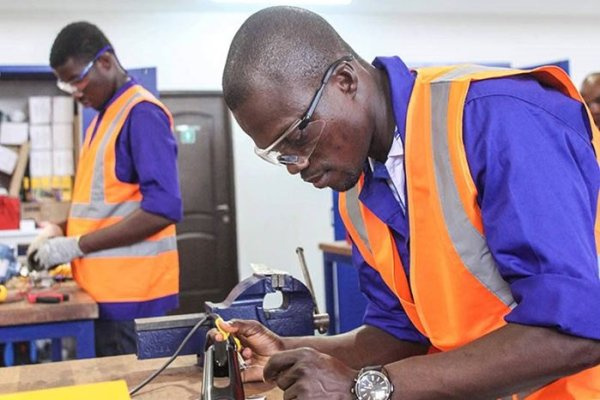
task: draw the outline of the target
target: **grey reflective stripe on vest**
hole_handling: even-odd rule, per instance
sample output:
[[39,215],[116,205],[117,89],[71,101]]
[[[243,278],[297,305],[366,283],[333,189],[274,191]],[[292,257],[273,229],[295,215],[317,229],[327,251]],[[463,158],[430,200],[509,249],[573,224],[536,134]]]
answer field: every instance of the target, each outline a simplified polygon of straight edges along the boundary
[[76,218],[104,219],[108,216],[115,217],[124,217],[130,214],[134,211],[140,208],[140,202],[134,201],[112,204],[108,204],[97,201],[89,204],[75,203],[71,204],[70,216]]
[[477,65],[473,65],[469,64],[467,65],[460,66],[433,80],[432,83],[436,82],[449,81],[453,79],[474,73],[493,70],[504,70],[507,68],[497,67],[492,67]]
[[368,251],[372,254],[372,249],[368,237],[365,224],[362,217],[360,209],[360,205],[358,183],[354,187],[350,189],[345,193],[346,199],[346,206],[348,215],[361,240],[367,247]]
[[172,236],[166,237],[157,241],[143,241],[129,246],[125,246],[94,252],[85,255],[83,258],[98,258],[121,257],[133,257],[154,256],[159,254],[177,249],[176,238]]
[[[447,74],[451,77],[431,83],[431,104],[432,124],[431,129],[435,177],[440,197],[443,214],[449,234],[456,250],[466,268],[478,279],[480,283],[497,296],[507,307],[514,308],[516,304],[508,284],[501,276],[484,238],[481,234],[471,223],[463,207],[453,176],[449,150],[447,126],[449,93],[451,82],[444,80],[461,76],[456,74]],[[476,69],[470,68],[468,73],[476,72]]]
[[104,203],[105,198],[104,187],[104,167],[105,161],[104,154],[109,141],[113,134],[117,124],[132,103],[142,97],[142,95],[135,93],[119,111],[116,116],[111,122],[103,139],[97,150],[91,188],[91,203],[100,202]]
[[98,147],[93,172],[91,186],[90,203],[88,204],[74,202],[71,206],[70,212],[70,216],[74,218],[102,219],[110,217],[123,217],[140,208],[140,203],[136,201],[126,202],[115,204],[108,204],[105,202],[104,181],[104,169],[105,159],[104,154],[109,141],[113,135],[119,121],[132,103],[143,97],[139,94],[134,94],[119,111],[116,116],[111,122]]

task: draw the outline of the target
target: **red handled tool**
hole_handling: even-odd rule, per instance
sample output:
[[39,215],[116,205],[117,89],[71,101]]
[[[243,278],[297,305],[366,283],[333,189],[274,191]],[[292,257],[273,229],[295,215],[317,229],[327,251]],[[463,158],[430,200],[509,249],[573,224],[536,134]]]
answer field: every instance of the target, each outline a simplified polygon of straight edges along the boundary
[[46,292],[27,293],[27,299],[29,303],[50,303],[48,304],[58,303],[69,300],[69,295],[62,293],[50,291],[44,291]]

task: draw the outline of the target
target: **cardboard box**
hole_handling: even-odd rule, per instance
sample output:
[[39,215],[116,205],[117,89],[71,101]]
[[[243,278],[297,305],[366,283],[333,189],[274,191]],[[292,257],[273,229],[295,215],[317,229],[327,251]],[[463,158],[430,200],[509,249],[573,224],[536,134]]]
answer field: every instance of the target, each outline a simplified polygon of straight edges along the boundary
[[72,124],[74,119],[74,101],[71,97],[65,96],[54,96],[52,99],[52,123],[68,123]]
[[53,175],[53,163],[52,152],[48,150],[32,150],[30,153],[30,175],[32,178],[37,177],[49,177]]
[[56,176],[69,176],[74,175],[73,151],[69,149],[70,150],[54,150],[52,153],[53,162],[52,167],[52,174]]
[[54,123],[52,126],[52,148],[57,150],[73,149],[73,123]]
[[17,153],[11,149],[0,145],[0,172],[7,173],[5,174],[11,175],[13,172],[17,163],[18,157]]
[[31,96],[28,101],[29,111],[29,120],[30,124],[47,124],[51,123],[52,117],[52,100],[50,96]]
[[68,201],[44,201],[40,202],[21,202],[21,219],[33,219],[37,221],[50,221],[56,223],[60,223],[66,221],[71,203]]
[[52,141],[52,130],[50,125],[47,124],[43,125],[30,125],[29,132],[31,140],[31,149],[36,150],[50,150],[53,144]]
[[19,145],[25,143],[28,139],[28,123],[22,122],[0,122],[0,144],[9,145]]

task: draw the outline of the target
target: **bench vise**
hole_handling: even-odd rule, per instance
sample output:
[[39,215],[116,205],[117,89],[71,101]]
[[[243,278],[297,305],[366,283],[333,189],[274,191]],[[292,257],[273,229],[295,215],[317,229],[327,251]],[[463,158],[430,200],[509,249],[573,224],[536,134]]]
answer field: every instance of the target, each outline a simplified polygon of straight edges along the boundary
[[[209,313],[217,314],[225,320],[234,319],[249,319],[258,321],[277,334],[283,336],[300,336],[313,335],[315,329],[326,333],[330,319],[327,314],[319,314],[312,294],[304,284],[290,275],[279,272],[275,273],[256,273],[236,285],[222,303],[205,302],[204,306],[205,313],[139,319],[135,320],[137,340],[137,355],[139,359],[166,357],[171,356],[194,325]],[[179,354],[191,354],[204,355],[206,336],[209,327],[201,326]],[[279,308],[266,309],[263,305],[266,294],[281,292],[282,304]]]

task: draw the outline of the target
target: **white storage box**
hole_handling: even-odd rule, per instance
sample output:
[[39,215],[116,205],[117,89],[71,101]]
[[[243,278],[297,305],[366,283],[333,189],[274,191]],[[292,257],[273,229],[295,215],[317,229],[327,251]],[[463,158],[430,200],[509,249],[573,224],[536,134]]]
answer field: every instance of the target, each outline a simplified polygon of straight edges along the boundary
[[32,124],[47,124],[51,123],[52,113],[52,101],[50,96],[30,96],[29,99],[29,122]]
[[74,175],[73,150],[54,150],[52,154],[53,158],[53,175],[58,176],[70,176]]
[[71,149],[73,148],[73,123],[54,123],[52,126],[52,148],[60,150]]
[[0,122],[0,144],[9,145],[18,145],[22,144],[26,142],[28,138],[28,124],[23,122]]
[[52,133],[51,126],[46,124],[47,125],[30,125],[29,132],[31,140],[31,150],[50,150],[52,147]]
[[16,165],[18,158],[18,154],[12,150],[4,146],[0,146],[0,171],[5,173],[11,175]]
[[52,169],[53,163],[52,152],[49,150],[32,150],[30,153],[30,173],[31,177],[50,177],[53,173]]
[[67,96],[54,96],[52,99],[52,123],[68,123],[72,124],[74,119],[74,102],[72,98]]

